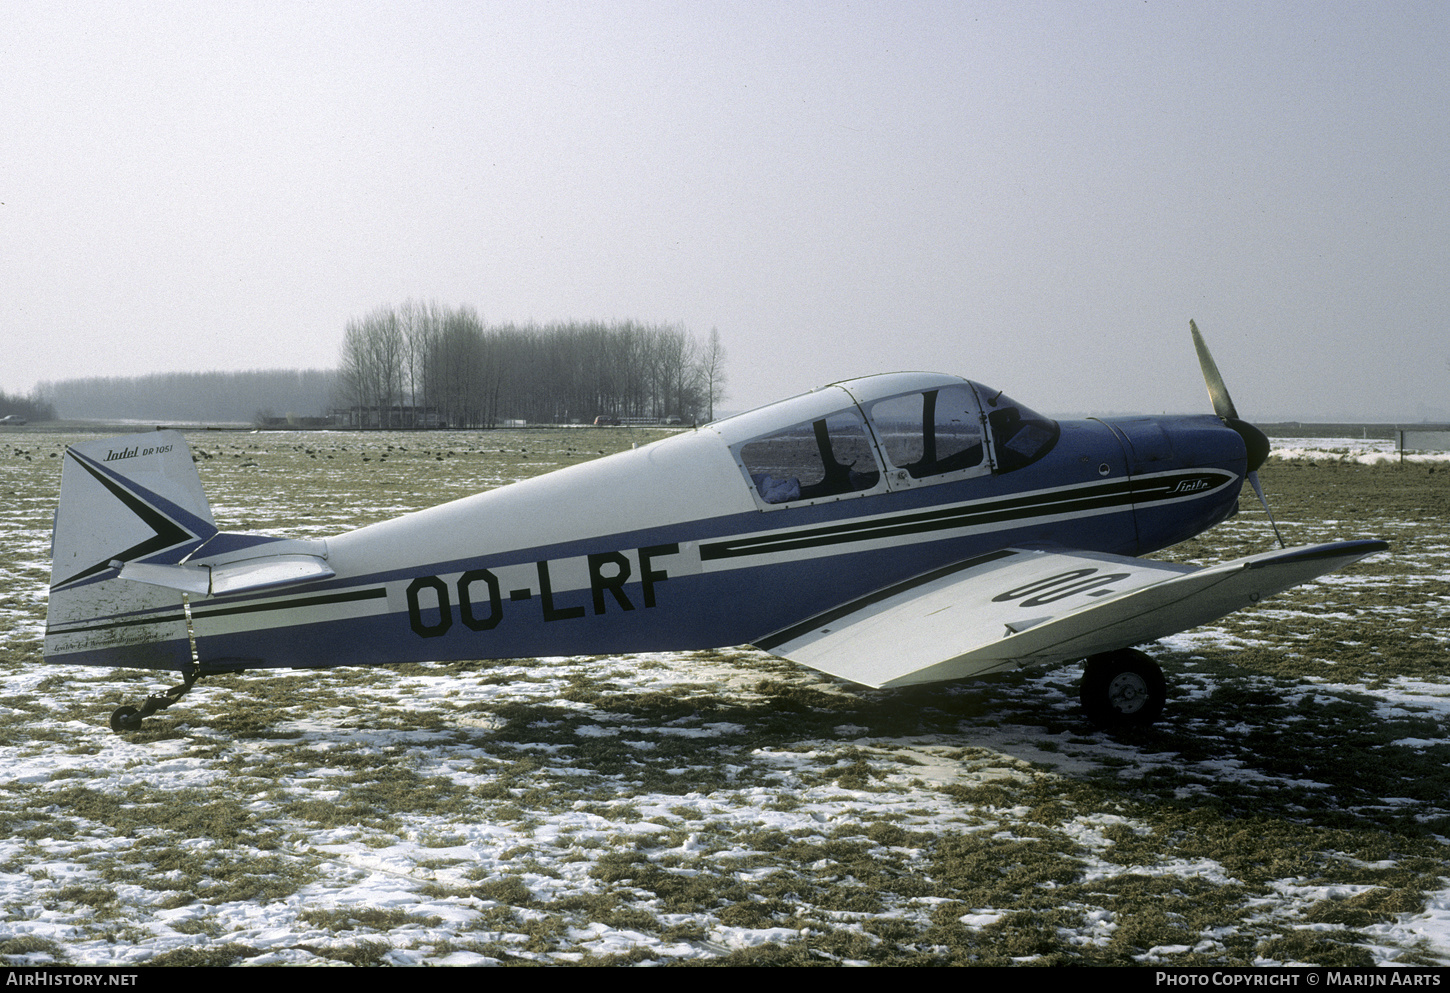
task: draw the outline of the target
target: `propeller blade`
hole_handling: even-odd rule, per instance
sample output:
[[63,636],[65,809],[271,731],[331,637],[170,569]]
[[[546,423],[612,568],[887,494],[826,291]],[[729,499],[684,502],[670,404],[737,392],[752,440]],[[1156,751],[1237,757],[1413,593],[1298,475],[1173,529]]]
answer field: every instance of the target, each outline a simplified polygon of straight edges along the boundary
[[1238,415],[1223,379],[1194,321],[1190,319],[1190,329],[1200,365],[1214,410],[1220,418],[1238,420]]
[[1287,548],[1270,509],[1265,493],[1256,471],[1250,471],[1247,478],[1260,501],[1268,517],[1281,548]]
[[1195,322],[1190,319],[1190,331],[1214,411],[1227,426],[1238,433],[1244,440],[1247,456],[1247,479],[1262,504],[1281,547],[1287,547],[1274,519],[1256,470],[1269,455],[1270,445],[1268,439],[1257,427],[1239,418],[1238,414],[1222,377]]

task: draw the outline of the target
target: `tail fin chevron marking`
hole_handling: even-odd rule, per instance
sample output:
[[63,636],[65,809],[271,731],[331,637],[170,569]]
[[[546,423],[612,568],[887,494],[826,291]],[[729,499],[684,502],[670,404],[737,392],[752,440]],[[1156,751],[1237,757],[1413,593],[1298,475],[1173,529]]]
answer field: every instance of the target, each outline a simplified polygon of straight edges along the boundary
[[62,475],[62,495],[56,518],[51,590],[63,589],[96,577],[115,563],[143,559],[159,562],[176,560],[217,532],[186,442],[177,432],[168,431],[77,444],[68,448]]

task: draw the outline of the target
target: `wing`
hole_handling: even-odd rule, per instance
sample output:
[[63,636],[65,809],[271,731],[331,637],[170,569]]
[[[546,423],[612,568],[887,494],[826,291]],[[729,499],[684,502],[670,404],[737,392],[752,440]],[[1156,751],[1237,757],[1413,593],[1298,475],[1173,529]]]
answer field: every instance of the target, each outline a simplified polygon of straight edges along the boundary
[[1008,548],[958,563],[881,590],[761,639],[755,646],[800,663],[872,687],[887,687],[962,678],[1009,666],[1063,662],[1150,641],[1200,625],[1388,547],[1384,541],[1354,541],[1267,552],[1206,568],[1096,553]]

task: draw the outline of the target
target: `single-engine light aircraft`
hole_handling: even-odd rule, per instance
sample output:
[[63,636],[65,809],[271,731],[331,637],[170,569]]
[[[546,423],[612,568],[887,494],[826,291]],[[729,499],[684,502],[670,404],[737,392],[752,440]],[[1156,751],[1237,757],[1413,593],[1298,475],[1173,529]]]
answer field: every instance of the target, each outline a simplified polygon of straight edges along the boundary
[[1167,694],[1160,667],[1134,646],[1200,625],[1389,546],[1372,539],[1277,549],[1205,568],[1138,558],[1198,534],[1234,514],[1246,479],[1263,499],[1256,472],[1270,450],[1264,433],[1240,418],[1196,327],[1189,323],[1215,414],[1055,421],[980,383],[940,374],[894,373],[840,382],[640,447],[319,541],[218,530],[185,440],[172,430],[83,442],[67,449],[55,527],[45,652],[48,661],[178,671],[184,683],[111,715],[114,730],[132,730],[207,674],[252,669],[681,650],[748,644],[848,680],[878,688],[959,679],[1008,668],[1087,660],[1080,693],[1088,717],[1100,725],[1149,723],[1159,717]]

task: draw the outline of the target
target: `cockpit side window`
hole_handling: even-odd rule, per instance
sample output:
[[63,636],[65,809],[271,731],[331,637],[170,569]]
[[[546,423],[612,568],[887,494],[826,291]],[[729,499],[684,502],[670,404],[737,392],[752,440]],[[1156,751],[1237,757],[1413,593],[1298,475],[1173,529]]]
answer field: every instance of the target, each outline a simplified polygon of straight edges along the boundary
[[871,420],[888,461],[914,479],[921,480],[979,466],[983,463],[983,433],[975,394],[966,386],[951,386],[892,398],[875,403],[871,409]]
[[739,458],[763,503],[773,505],[833,497],[874,489],[880,480],[880,470],[860,417],[853,411],[841,412],[744,443],[739,449]]
[[1062,431],[1057,422],[1039,414],[1001,394],[997,394],[986,401],[996,463],[997,473],[1010,472],[1024,467],[1042,458],[1054,447]]

